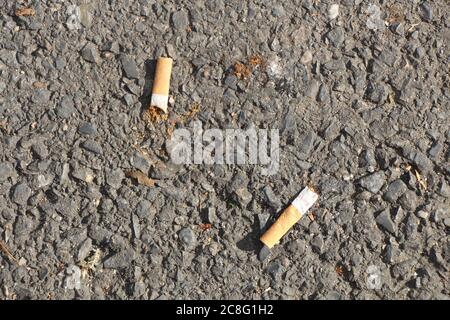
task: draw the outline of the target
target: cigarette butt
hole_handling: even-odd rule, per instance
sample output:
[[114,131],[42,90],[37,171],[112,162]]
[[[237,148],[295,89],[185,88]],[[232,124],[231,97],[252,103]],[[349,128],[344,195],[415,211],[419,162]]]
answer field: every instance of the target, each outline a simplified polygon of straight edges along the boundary
[[260,238],[261,242],[265,244],[268,248],[272,248],[290,229],[293,225],[299,221],[301,217],[305,214],[318,198],[318,194],[312,190],[306,187],[296,198],[283,212],[280,216],[275,222]]
[[170,58],[160,57],[157,61],[154,80],[152,91],[152,94],[150,106],[155,106],[167,113],[169,94],[170,82],[173,60]]

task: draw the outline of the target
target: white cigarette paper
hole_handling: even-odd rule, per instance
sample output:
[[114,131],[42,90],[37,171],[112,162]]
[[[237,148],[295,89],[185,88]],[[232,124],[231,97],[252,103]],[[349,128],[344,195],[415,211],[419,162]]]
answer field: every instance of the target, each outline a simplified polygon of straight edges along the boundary
[[317,200],[319,195],[307,187],[302,190],[302,191],[295,199],[292,203],[292,204],[302,215],[306,213],[313,205]]

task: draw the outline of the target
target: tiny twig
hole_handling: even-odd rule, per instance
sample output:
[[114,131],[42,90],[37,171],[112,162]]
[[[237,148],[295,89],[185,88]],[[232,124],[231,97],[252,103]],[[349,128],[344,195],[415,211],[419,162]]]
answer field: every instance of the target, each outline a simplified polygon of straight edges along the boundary
[[9,259],[17,264],[19,264],[19,262],[12,254],[7,246],[4,242],[0,240],[0,251],[4,253]]

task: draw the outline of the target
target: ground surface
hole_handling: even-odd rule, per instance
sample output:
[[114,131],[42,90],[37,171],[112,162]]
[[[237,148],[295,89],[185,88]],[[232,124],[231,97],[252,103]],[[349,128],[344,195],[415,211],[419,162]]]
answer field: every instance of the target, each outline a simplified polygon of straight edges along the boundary
[[[113,1],[0,1],[0,239],[4,242],[0,254],[0,299],[62,299],[80,298],[111,299],[219,298],[296,299],[449,298],[450,244],[449,77],[450,1],[376,1],[344,0],[248,1]],[[180,166],[170,163],[164,140],[173,127],[189,127],[193,120],[201,120],[205,128],[280,128],[280,168],[276,175],[264,176],[258,166],[191,165]],[[310,216],[305,216],[263,262],[259,261],[259,238],[266,216],[273,220],[306,184],[314,185],[321,195]],[[174,58],[169,121],[149,124],[142,115],[149,100],[155,57],[168,55]],[[243,80],[234,71],[235,62],[247,63],[254,54],[262,59]],[[144,185],[125,175],[130,170],[139,170],[159,181],[154,188]],[[328,6],[340,3],[338,17],[330,20],[335,13]],[[29,6],[33,12],[18,10]]]

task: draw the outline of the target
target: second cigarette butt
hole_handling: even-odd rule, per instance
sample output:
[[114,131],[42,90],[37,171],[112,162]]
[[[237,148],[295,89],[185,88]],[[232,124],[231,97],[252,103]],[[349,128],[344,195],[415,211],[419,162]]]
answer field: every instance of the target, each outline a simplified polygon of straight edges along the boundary
[[265,244],[269,248],[271,248],[280,241],[280,240],[290,229],[294,225],[299,221],[301,217],[305,214],[318,198],[318,194],[311,189],[306,187],[296,198],[283,212],[275,222],[260,238],[261,242]]

